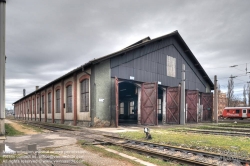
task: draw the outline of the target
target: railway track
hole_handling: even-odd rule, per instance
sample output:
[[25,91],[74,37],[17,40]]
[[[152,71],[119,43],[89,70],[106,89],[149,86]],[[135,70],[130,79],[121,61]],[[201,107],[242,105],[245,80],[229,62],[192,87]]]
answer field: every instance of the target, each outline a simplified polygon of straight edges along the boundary
[[209,134],[216,135],[220,135],[235,136],[245,136],[250,137],[250,133],[249,132],[245,132],[229,131],[219,131],[207,130],[191,129],[180,129],[178,130],[173,130],[177,132],[178,132],[178,131],[194,133]]
[[[232,163],[243,165],[245,165],[250,164],[250,160],[249,158],[245,158],[245,159],[234,156],[224,155],[226,154],[220,154],[202,151],[190,149],[167,145],[158,144],[144,141],[139,141],[135,140],[125,139],[119,137],[107,135],[103,135],[106,137],[111,139],[110,140],[104,139],[106,140],[97,139],[97,141],[105,143],[123,147],[129,149],[157,157],[161,158],[165,160],[176,160],[182,163],[194,165],[219,165],[214,163],[219,161],[222,166],[223,162],[227,162],[227,164]],[[188,156],[188,159],[187,157],[177,156],[178,153],[182,153],[185,155],[183,156]],[[121,141],[114,141],[116,140],[123,140]],[[206,161],[211,161],[209,162],[204,162]]]
[[22,123],[29,125],[30,125],[44,129],[49,130],[55,132],[57,132],[63,130],[72,131],[76,131],[73,129],[71,129],[67,127],[60,126],[56,126],[52,124],[48,124],[37,122],[31,122],[23,121]]
[[198,128],[194,128],[192,129],[207,130],[218,130],[223,131],[238,132],[249,132],[250,134],[250,128],[239,128],[225,127],[218,127],[220,126],[216,127],[218,126],[214,127],[216,126],[212,126],[210,127],[202,128],[196,127]]
[[[139,153],[145,154],[159,158],[169,161],[173,160],[182,163],[190,165],[210,165],[208,166],[217,165],[229,165],[230,163],[234,163],[234,165],[243,165],[250,164],[250,159],[246,158],[240,158],[236,156],[221,154],[212,153],[208,152],[190,149],[173,146],[168,145],[164,145],[153,143],[148,142],[125,139],[115,136],[107,135],[105,132],[91,131],[87,129],[85,130],[79,130],[66,128],[62,126],[54,126],[54,124],[46,124],[38,122],[26,122],[31,125],[32,125],[57,132],[61,131],[61,132],[77,136],[84,139],[86,138],[94,140],[93,144],[105,144],[103,145],[109,144],[118,146],[135,151]],[[93,137],[94,133],[96,135]]]

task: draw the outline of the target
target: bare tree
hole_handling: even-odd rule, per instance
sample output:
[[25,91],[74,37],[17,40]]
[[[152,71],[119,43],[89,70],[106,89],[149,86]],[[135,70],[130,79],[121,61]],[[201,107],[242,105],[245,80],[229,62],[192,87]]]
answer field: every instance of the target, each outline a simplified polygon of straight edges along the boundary
[[228,103],[228,107],[232,106],[232,102],[234,95],[234,82],[233,78],[235,78],[231,75],[230,79],[228,81],[228,90],[227,95]]
[[247,94],[246,89],[246,85],[244,85],[243,90],[243,103],[245,107],[246,105],[246,100],[247,102],[246,96],[246,92]]
[[242,106],[243,102],[240,96],[236,95],[234,95],[231,101],[231,105],[230,106],[234,107],[238,107]]

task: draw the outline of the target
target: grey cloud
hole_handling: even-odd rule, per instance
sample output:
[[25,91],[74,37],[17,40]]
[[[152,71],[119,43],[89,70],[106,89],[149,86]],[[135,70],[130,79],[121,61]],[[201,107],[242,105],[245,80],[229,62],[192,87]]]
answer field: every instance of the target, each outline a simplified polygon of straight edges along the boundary
[[[6,50],[7,60],[6,69],[7,89],[19,89],[16,91],[10,91],[12,95],[20,91],[19,88],[24,87],[29,91],[33,91],[34,86],[38,84],[42,86],[66,73],[70,70],[81,65],[94,58],[106,55],[123,48],[147,36],[153,38],[178,30],[191,50],[212,79],[216,73],[219,78],[226,77],[236,73],[237,70],[228,68],[228,70],[216,70],[208,69],[217,67],[250,62],[249,54],[250,50],[249,44],[250,36],[249,30],[250,28],[250,12],[248,8],[250,4],[249,0],[234,1],[236,0],[223,0],[219,1],[213,0],[208,1],[192,0],[162,0],[154,1],[150,0],[138,1],[127,0],[105,1],[97,0],[91,1],[73,0],[7,0]],[[18,86],[18,80],[16,85],[9,84],[8,79],[15,79],[25,79],[27,82]],[[9,93],[6,93],[7,103],[9,105],[16,100],[8,98]],[[219,80],[223,85],[227,85],[227,79]],[[249,77],[244,77],[243,80],[249,81]],[[244,65],[239,68],[244,70]]]

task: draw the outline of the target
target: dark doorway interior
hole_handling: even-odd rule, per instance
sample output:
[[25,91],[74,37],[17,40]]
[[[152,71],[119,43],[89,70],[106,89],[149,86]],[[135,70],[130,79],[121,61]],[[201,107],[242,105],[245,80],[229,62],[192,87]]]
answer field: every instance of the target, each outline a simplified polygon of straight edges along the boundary
[[138,104],[138,90],[134,83],[126,82],[122,82],[120,83],[119,84],[119,124],[137,124],[137,120]]
[[157,109],[158,115],[158,123],[162,123],[162,119],[163,105],[163,91],[161,87],[158,87],[158,94],[157,107],[158,111]]

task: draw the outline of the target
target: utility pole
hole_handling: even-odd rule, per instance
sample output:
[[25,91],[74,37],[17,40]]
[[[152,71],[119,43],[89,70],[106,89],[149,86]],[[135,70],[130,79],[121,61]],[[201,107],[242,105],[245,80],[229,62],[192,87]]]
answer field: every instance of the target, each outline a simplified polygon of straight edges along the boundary
[[213,115],[215,116],[213,116],[215,123],[218,123],[218,94],[217,79],[217,75],[215,75],[214,78],[214,109],[213,109],[214,111]]
[[0,0],[0,134],[5,134],[5,128],[4,124],[5,114],[5,65],[6,61],[5,50],[5,27],[6,9],[6,0]]
[[185,64],[182,64],[182,75],[181,90],[181,99],[180,114],[180,123],[181,125],[185,125],[185,118],[186,120],[185,115],[186,115],[185,106],[186,105],[185,102]]

